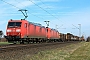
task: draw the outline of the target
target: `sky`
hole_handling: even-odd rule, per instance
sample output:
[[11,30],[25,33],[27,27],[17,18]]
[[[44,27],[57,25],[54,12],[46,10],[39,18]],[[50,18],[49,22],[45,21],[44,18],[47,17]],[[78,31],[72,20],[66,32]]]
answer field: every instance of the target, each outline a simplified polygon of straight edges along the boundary
[[[52,28],[56,29],[61,33],[65,33],[63,34],[70,33],[74,35],[80,36],[84,35],[86,37],[90,36],[90,27],[89,29],[90,25],[90,0],[0,0],[0,31],[1,29],[4,33],[5,35],[6,33],[6,28],[7,24],[10,19],[17,20],[19,20],[25,17],[23,15],[20,11],[17,10],[24,9],[29,10],[27,11],[28,17],[26,20],[28,20],[30,22],[39,23],[46,27],[47,26],[45,22],[43,21],[50,21],[49,23],[49,27]],[[80,32],[81,30],[81,34]]]

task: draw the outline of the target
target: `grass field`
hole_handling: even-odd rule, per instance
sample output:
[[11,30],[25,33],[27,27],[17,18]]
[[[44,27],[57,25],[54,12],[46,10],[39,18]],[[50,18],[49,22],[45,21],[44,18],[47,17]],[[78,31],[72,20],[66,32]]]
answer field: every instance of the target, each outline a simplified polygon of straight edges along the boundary
[[4,45],[11,44],[13,43],[4,42],[0,42],[0,45]]
[[26,54],[24,58],[21,59],[26,60],[90,60],[90,42],[79,42],[81,43],[73,44],[69,45],[64,47],[55,49],[44,51],[37,52],[39,53],[34,55],[33,56],[27,55]]
[[90,42],[86,42],[84,43],[83,44],[83,45],[77,49],[71,54],[70,53],[69,57],[65,58],[65,60],[90,60]]

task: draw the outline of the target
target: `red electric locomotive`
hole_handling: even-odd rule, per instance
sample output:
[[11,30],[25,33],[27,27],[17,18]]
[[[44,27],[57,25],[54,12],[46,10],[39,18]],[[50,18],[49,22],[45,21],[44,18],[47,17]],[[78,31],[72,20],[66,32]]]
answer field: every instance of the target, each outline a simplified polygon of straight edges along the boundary
[[40,40],[41,42],[42,39],[45,40],[47,36],[46,35],[46,28],[45,27],[40,25],[40,24],[28,22],[27,20],[10,20],[8,23],[7,27],[6,34],[5,38],[10,42],[12,42],[16,41],[14,42],[19,41],[23,43],[24,43],[24,41],[28,42],[33,41],[34,42],[35,41],[39,41]]
[[57,41],[61,41],[60,40],[59,36],[60,38],[59,33],[57,30],[53,29],[47,27],[46,30],[47,28],[47,39],[50,41],[55,41],[53,42]]
[[7,42],[11,42],[15,41],[15,42],[19,40],[20,38],[24,38],[24,37],[28,36],[28,21],[24,20],[13,20],[11,19],[8,23],[6,31],[6,34],[5,38],[9,41]]

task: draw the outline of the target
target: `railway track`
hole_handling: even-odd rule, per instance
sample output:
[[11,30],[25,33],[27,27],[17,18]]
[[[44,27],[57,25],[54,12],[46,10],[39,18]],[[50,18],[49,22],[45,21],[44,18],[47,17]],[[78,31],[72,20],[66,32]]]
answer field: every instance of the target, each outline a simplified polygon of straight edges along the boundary
[[76,42],[70,41],[68,42],[59,42],[47,43],[43,43],[31,44],[14,44],[4,45],[0,46],[0,53],[3,52],[13,51],[16,50],[14,51],[19,50],[31,48],[43,47],[46,46],[59,45],[59,44],[63,46],[64,45],[72,44],[73,43],[77,43],[77,40]]

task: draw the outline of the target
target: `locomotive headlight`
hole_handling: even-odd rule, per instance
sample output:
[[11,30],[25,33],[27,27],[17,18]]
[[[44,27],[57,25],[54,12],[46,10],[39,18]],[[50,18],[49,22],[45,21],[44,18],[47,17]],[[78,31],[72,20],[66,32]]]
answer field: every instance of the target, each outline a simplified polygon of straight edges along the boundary
[[7,32],[11,32],[10,28],[9,30],[8,28]]
[[20,32],[22,30],[18,29],[17,28],[16,32]]

